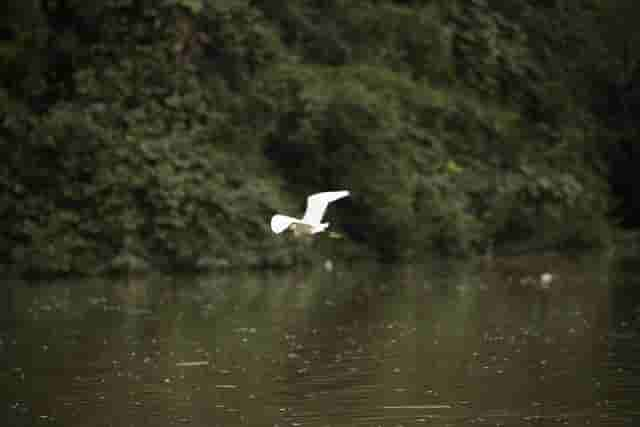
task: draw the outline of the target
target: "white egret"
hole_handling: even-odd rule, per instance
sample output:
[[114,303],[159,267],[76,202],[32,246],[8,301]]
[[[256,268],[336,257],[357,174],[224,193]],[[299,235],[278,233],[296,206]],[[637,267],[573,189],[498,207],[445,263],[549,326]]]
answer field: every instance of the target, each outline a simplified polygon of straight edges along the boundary
[[284,215],[277,214],[272,217],[271,222],[271,228],[274,233],[278,234],[290,228],[294,231],[295,236],[314,234],[324,231],[330,224],[321,222],[329,203],[348,196],[350,191],[342,190],[344,191],[338,191],[317,193],[312,195],[307,198],[307,205],[305,213],[302,219],[295,218]]

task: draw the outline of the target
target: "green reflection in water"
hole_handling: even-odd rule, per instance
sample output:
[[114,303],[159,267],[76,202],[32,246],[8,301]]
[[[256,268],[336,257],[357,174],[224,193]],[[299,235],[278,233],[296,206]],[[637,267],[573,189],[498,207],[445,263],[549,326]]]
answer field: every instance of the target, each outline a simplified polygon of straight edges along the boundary
[[[630,320],[622,333],[613,321],[617,306],[610,293],[624,273],[610,274],[609,264],[589,260],[528,259],[507,260],[486,271],[467,264],[433,260],[427,265],[338,265],[332,273],[321,268],[273,273],[243,273],[201,276],[149,276],[18,286],[10,297],[13,314],[4,318],[0,347],[0,402],[10,402],[1,409],[10,425],[119,426],[182,423],[192,425],[408,425],[428,423],[456,425],[525,425],[563,421],[608,425],[602,419],[621,421],[633,416],[631,406],[621,403],[639,398],[637,349],[621,341],[637,332]],[[523,277],[551,270],[557,278],[549,289],[524,284]],[[633,306],[625,299],[626,316],[633,316]]]

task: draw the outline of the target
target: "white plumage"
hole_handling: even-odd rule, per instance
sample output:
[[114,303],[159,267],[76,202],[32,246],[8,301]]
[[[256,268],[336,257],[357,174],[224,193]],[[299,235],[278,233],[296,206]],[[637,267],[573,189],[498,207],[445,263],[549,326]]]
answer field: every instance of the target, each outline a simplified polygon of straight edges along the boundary
[[302,219],[294,218],[289,216],[277,214],[272,217],[271,222],[271,228],[274,233],[278,234],[290,228],[293,230],[296,236],[303,234],[315,234],[324,231],[330,224],[321,222],[329,203],[348,196],[350,191],[342,190],[344,191],[338,191],[317,193],[312,195],[307,198],[307,205],[305,213]]

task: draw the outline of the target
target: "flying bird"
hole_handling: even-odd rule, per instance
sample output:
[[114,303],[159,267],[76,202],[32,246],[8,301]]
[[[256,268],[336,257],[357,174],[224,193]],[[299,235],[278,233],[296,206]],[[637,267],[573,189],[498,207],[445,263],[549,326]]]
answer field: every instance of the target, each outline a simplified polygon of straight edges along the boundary
[[307,205],[306,210],[302,219],[295,218],[284,215],[277,214],[272,217],[271,222],[271,228],[274,233],[278,234],[290,228],[293,230],[295,236],[314,234],[324,231],[329,226],[329,222],[323,223],[321,222],[328,206],[332,202],[348,196],[350,191],[343,190],[343,191],[324,192],[311,195],[307,198]]

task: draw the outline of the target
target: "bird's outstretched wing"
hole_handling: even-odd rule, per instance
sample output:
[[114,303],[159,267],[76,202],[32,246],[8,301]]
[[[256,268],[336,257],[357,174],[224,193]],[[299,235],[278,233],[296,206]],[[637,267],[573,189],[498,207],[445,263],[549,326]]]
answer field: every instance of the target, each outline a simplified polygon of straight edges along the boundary
[[295,218],[283,215],[277,214],[272,217],[270,225],[273,232],[277,234],[281,233],[287,229],[288,229],[291,224],[295,222],[299,222],[299,220]]
[[342,198],[346,197],[350,194],[349,191],[343,190],[345,191],[340,191],[317,193],[312,195],[307,198],[307,207],[304,216],[302,220],[307,223],[316,224],[320,224],[329,203]]

